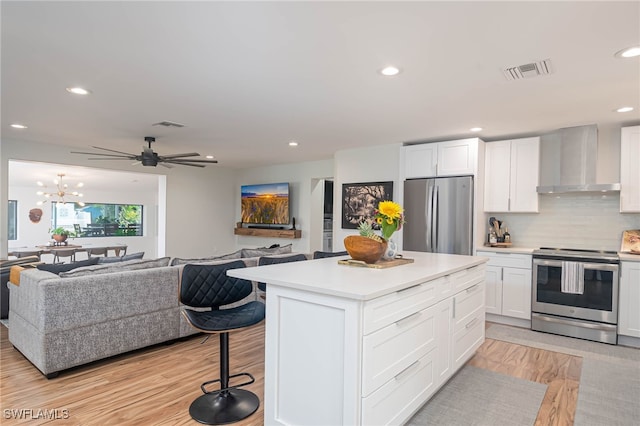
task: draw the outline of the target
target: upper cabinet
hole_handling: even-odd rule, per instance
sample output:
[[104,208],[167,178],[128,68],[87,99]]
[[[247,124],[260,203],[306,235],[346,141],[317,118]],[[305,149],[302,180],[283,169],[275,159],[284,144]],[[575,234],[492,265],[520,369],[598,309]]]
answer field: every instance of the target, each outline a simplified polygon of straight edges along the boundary
[[640,126],[634,126],[630,127],[625,127],[621,129],[621,152],[620,175],[620,212],[640,212],[640,169],[638,159],[640,159]]
[[539,137],[526,138],[485,143],[485,176],[484,199],[484,212],[538,212],[538,196],[536,189],[539,183],[539,163],[540,141]]
[[443,176],[475,175],[476,171],[476,165],[478,153],[479,138],[472,138],[470,139],[413,145],[403,147],[405,162],[405,179]]

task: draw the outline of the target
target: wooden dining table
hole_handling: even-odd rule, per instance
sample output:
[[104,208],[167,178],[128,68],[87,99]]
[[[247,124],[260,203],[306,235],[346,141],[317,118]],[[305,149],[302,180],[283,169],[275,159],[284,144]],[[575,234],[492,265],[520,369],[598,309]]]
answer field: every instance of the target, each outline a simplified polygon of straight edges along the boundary
[[15,256],[17,257],[20,252],[38,252],[41,254],[55,254],[55,250],[62,250],[75,249],[76,253],[86,252],[90,249],[102,249],[106,247],[107,251],[112,250],[115,252],[115,256],[120,256],[120,251],[126,251],[128,246],[124,244],[96,245],[80,245],[69,244],[65,245],[41,245],[33,247],[24,247],[12,249],[8,252],[8,256]]

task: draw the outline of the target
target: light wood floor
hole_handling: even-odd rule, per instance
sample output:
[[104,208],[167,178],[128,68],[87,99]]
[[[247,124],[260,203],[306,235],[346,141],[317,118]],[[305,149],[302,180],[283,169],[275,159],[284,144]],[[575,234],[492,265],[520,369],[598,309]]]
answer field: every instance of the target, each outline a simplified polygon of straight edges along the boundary
[[[18,409],[45,410],[59,410],[60,417],[67,412],[69,419],[52,420],[57,425],[198,425],[188,415],[188,407],[201,393],[199,386],[202,382],[218,377],[218,339],[215,335],[202,345],[202,337],[197,336],[168,345],[160,345],[62,372],[57,379],[47,380],[8,342],[8,332],[4,326],[0,326],[0,421],[2,425],[48,423],[41,419],[37,421],[8,419],[5,410]],[[474,366],[549,385],[535,425],[573,425],[582,358],[488,339],[470,362]],[[256,382],[247,387],[263,401],[264,371],[264,325],[230,335],[230,373],[246,371],[254,375]],[[261,425],[263,416],[262,404],[257,412],[239,425]]]

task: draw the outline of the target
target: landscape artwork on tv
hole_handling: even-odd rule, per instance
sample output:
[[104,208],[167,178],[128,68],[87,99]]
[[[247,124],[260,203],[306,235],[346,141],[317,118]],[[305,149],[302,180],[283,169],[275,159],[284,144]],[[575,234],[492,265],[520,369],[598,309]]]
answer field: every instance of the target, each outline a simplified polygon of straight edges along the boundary
[[279,224],[283,225],[289,223],[289,183],[275,183],[270,184],[243,185],[241,188],[241,222],[251,224]]

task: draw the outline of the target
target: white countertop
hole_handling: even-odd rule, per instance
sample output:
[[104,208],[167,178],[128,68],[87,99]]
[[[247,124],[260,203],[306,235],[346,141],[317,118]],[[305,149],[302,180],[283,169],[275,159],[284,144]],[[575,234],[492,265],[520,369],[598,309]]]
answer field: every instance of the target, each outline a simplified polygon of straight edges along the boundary
[[462,270],[485,263],[489,258],[484,257],[440,254],[404,251],[404,257],[415,259],[414,263],[381,269],[377,269],[360,266],[341,265],[336,262],[340,259],[347,259],[347,256],[253,267],[229,270],[228,275],[249,280],[322,294],[360,300],[369,300]]
[[620,261],[627,261],[640,262],[640,255],[639,255],[628,253],[619,252],[618,254],[620,259]]

